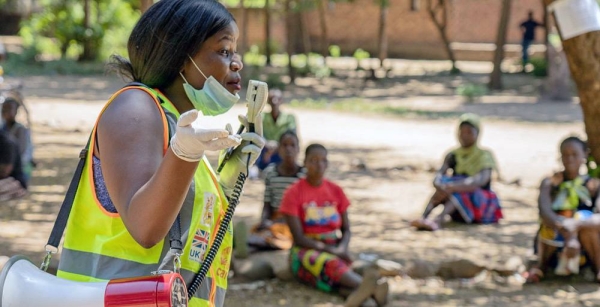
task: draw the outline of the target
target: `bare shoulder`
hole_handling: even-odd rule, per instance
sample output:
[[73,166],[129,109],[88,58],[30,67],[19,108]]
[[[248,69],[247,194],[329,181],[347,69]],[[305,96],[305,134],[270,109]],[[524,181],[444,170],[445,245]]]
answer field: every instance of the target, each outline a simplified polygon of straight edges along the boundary
[[[119,119],[128,118],[139,120],[148,119],[160,114],[154,101],[154,97],[144,90],[138,89],[129,89],[116,96],[113,101],[106,109],[104,113],[103,118],[113,118]],[[119,115],[117,116],[110,116],[112,115]]]
[[548,176],[543,179],[542,180],[540,184],[540,189],[545,188],[549,188],[553,186],[553,183],[552,176]]
[[586,183],[586,187],[589,191],[591,195],[597,195],[600,188],[600,179],[596,178],[590,178]]
[[102,115],[99,124],[102,130],[113,131],[119,131],[119,134],[127,133],[128,128],[134,127],[136,131],[140,132],[144,129],[152,129],[153,133],[156,128],[162,130],[162,122],[160,110],[156,105],[152,96],[148,93],[140,89],[129,89],[119,94],[114,100],[106,109]]
[[162,135],[164,130],[162,116],[159,108],[150,94],[140,89],[129,89],[119,94],[109,105],[102,114],[98,124],[97,132],[98,146],[101,155],[103,149],[122,151],[124,153],[138,153],[151,152],[162,153],[163,141]]

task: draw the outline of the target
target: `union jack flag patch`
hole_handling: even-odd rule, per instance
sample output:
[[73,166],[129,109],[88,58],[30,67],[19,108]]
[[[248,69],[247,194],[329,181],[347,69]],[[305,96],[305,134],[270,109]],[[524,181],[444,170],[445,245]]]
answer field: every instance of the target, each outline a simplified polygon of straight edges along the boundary
[[202,263],[209,243],[210,237],[209,232],[199,229],[198,228],[193,238],[192,244],[189,255],[189,259],[198,263]]

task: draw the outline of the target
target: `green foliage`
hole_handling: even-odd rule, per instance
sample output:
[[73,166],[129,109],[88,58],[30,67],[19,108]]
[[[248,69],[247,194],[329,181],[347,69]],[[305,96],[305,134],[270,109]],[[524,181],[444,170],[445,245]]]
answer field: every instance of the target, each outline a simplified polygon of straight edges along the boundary
[[297,54],[292,56],[292,63],[294,67],[298,67],[299,68],[301,67],[320,66],[324,65],[325,62],[323,56],[317,53],[309,53],[309,55],[303,54]]
[[[263,8],[266,4],[266,0],[221,0],[220,2],[224,4],[227,7],[231,7],[231,8],[240,6],[240,1],[243,1],[244,5],[244,7],[249,8]],[[270,1],[274,2],[273,0]]]
[[[129,1],[121,0],[102,0],[100,8],[102,13],[102,23],[105,30],[105,34],[103,38],[103,45],[100,51],[100,59],[108,59],[109,56],[116,53],[125,56],[127,55],[127,41],[130,34],[136,23],[139,19],[141,15],[140,11],[133,8]],[[136,0],[132,2],[140,2]]]
[[390,6],[390,0],[377,0],[375,1],[378,6],[386,8]]
[[266,56],[262,54],[261,54],[259,46],[255,45],[252,45],[249,49],[243,56],[243,61],[244,65],[261,67],[265,65],[266,65]]
[[89,28],[84,27],[84,12],[83,1],[75,0],[41,0],[41,10],[33,15],[30,19],[23,22],[20,33],[25,47],[36,51],[41,54],[55,58],[59,56],[64,59],[78,59],[83,51],[83,43],[87,41],[94,58],[105,58],[112,53],[116,52],[126,54],[126,39],[138,18],[140,14],[131,7],[131,0],[104,0],[90,1],[90,24]]
[[329,77],[332,75],[332,70],[327,66],[324,65],[320,66],[313,66],[311,67],[311,71],[317,79],[321,79]]
[[473,102],[480,97],[486,94],[487,93],[487,89],[484,85],[472,83],[467,83],[469,84],[464,84],[459,86],[456,90],[457,94],[464,97],[465,98],[467,102]]
[[[269,45],[270,49],[272,53],[281,52],[283,49],[281,45],[276,41],[274,40],[270,40]],[[252,45],[258,47],[258,53],[262,54],[266,54],[265,43],[263,40],[258,46],[256,45]]]
[[[311,53],[307,56],[306,54],[296,54],[291,57],[293,67],[298,75],[303,77],[311,75],[311,74],[320,79],[328,77],[333,74],[332,70],[326,65],[325,58],[321,55],[317,53]],[[250,74],[248,71],[263,67],[266,65],[266,56],[261,53],[259,46],[254,45],[249,48],[249,51],[244,54],[243,60],[244,64],[247,68],[243,71]],[[288,66],[289,56],[283,52],[279,54],[272,54],[271,58],[273,66],[282,67]]]
[[18,54],[12,53],[8,53],[7,61],[3,63],[3,67],[7,76],[40,75],[54,75],[58,74],[79,75],[96,75],[104,72],[104,63],[98,62],[78,62],[74,60],[68,59],[44,61],[35,61],[35,51],[27,49],[22,53]]
[[561,36],[555,33],[551,33],[549,34],[548,35],[548,40],[549,44],[556,48],[562,48],[562,41]]
[[361,61],[361,60],[370,58],[370,53],[360,48],[356,49],[353,55],[353,56],[356,60]]
[[370,58],[370,53],[360,48],[356,49],[353,55],[357,62],[357,65],[356,70],[363,70],[363,69],[360,64],[363,59],[367,59]]
[[331,76],[332,72],[330,68],[326,65],[325,58],[321,55],[317,53],[309,53],[308,58],[306,54],[300,54],[292,56],[292,65],[296,68],[296,72],[301,76],[307,76],[312,73],[316,78],[322,79]]
[[341,48],[337,45],[330,45],[328,49],[329,49],[330,56],[336,58],[341,57]]
[[547,68],[548,64],[545,58],[539,57],[534,57],[529,60],[529,61],[533,68],[532,72],[533,76],[538,77],[543,77],[547,76]]
[[281,74],[271,73],[272,74],[268,74],[265,82],[267,83],[270,89],[277,89],[284,90],[286,85],[284,81],[282,80],[282,76]]

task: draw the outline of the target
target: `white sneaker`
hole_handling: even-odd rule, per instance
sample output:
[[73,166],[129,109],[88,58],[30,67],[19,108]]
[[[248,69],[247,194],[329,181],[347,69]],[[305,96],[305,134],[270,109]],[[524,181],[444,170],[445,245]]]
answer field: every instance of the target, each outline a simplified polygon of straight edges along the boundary
[[567,258],[562,252],[559,256],[558,263],[555,269],[555,274],[561,276],[565,276],[573,274],[578,274],[579,272],[579,256],[576,256],[572,258]]

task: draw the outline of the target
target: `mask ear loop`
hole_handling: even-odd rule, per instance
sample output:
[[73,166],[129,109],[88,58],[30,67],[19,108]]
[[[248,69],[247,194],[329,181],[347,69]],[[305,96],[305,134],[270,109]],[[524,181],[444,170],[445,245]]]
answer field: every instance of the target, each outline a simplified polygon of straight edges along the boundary
[[[208,80],[208,79],[204,74],[199,68],[192,58],[188,55],[188,57],[193,64],[206,80]],[[189,83],[182,73],[183,70],[179,72],[180,76],[184,79],[185,83]]]
[[188,55],[188,57],[191,61],[193,64],[206,80],[208,79],[205,75],[200,69],[192,58]]
[[182,73],[182,71],[179,72],[180,75],[184,80],[186,84],[190,84],[189,83]]

